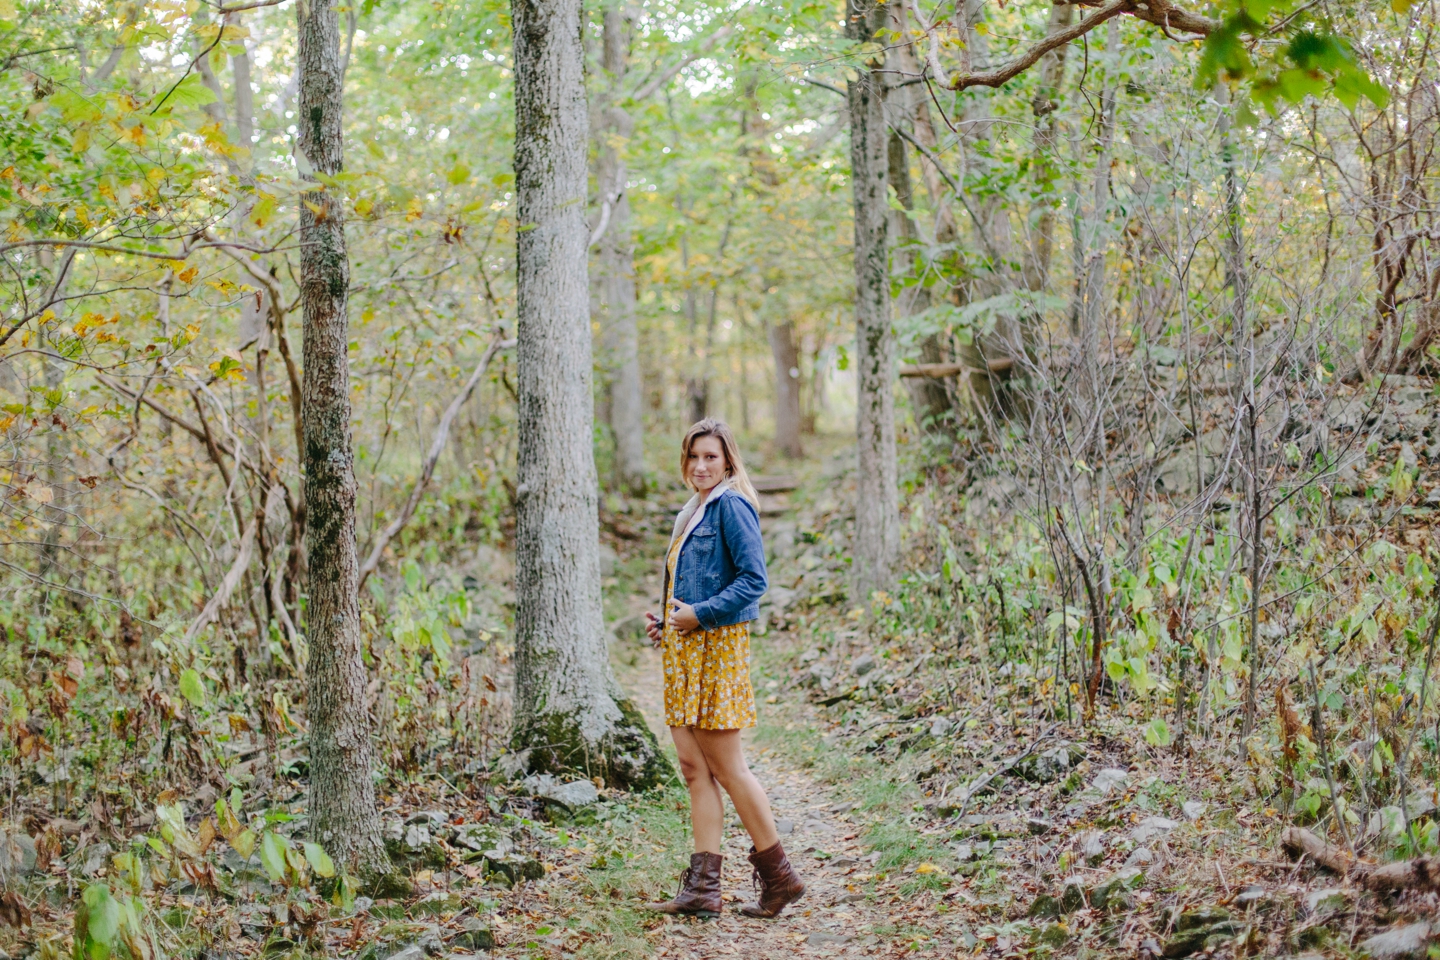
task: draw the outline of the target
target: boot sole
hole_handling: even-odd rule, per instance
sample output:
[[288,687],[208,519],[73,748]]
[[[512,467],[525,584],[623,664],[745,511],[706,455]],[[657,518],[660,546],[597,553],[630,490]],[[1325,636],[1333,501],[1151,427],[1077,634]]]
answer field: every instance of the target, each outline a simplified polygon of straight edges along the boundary
[[802,899],[806,892],[804,889],[793,899],[789,901],[773,914],[768,915],[758,914],[747,912],[743,906],[737,906],[733,911],[738,915],[748,917],[754,919],[773,919],[777,918],[787,909]]

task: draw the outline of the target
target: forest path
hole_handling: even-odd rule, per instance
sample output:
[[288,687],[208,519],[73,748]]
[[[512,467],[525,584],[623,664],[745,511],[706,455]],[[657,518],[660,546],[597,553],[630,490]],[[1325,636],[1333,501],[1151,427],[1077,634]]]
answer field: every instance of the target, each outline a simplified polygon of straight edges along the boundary
[[[747,856],[751,843],[727,799],[723,883],[727,911],[718,920],[666,919],[655,956],[691,960],[736,956],[766,960],[785,957],[881,957],[901,954],[901,945],[890,940],[896,926],[886,907],[866,895],[855,879],[870,870],[870,860],[848,811],[850,804],[838,804],[830,788],[775,751],[757,746],[751,730],[745,735],[747,760],[768,794],[788,855],[807,886],[805,896],[774,921],[745,918],[733,913],[734,905],[754,898]],[[647,647],[642,652],[629,690],[662,744],[670,741],[663,720],[663,689],[660,652]],[[757,703],[763,723],[767,704]]]

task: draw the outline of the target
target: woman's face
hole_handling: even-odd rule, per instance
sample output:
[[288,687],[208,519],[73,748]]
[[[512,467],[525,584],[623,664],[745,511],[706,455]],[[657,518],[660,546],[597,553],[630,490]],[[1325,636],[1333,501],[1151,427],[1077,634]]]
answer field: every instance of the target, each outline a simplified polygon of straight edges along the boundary
[[726,477],[726,462],[722,444],[718,438],[713,436],[703,436],[695,440],[691,447],[688,462],[688,475],[692,484],[699,492],[706,493]]

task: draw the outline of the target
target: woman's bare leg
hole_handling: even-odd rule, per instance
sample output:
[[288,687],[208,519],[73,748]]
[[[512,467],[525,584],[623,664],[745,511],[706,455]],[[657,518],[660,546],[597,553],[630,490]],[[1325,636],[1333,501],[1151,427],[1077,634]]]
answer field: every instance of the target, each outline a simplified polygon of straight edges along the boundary
[[692,727],[692,735],[701,750],[709,772],[730,797],[757,851],[764,851],[774,846],[779,840],[769,802],[763,788],[750,770],[745,760],[739,730],[705,730]]
[[681,773],[686,782],[691,800],[694,852],[720,853],[723,829],[723,801],[717,781],[691,727],[669,727],[676,747]]

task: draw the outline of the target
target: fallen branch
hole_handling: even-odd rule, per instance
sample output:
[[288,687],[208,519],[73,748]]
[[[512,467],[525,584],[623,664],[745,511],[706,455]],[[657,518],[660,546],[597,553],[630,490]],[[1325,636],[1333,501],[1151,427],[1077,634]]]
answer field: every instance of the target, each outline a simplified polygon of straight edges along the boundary
[[1014,358],[1005,357],[986,361],[986,370],[980,370],[962,363],[954,362],[926,363],[901,366],[899,376],[906,378],[944,379],[972,372],[1002,373],[1012,369],[1015,363]]
[[453,400],[442,416],[433,441],[422,467],[421,473],[400,513],[377,537],[366,560],[359,571],[358,586],[363,586],[366,580],[377,568],[384,550],[392,539],[402,530],[412,517],[432,477],[437,461],[445,446],[453,420],[473,393],[496,353],[514,346],[517,341],[495,339],[487,349],[463,389]]
[[1032,754],[1042,743],[1051,738],[1055,727],[1053,726],[1029,745],[1026,749],[996,766],[991,772],[980,777],[968,787],[960,801],[958,809],[954,815],[956,819],[963,817],[970,801],[978,792]]
[[1393,892],[1403,890],[1440,891],[1440,857],[1425,856],[1386,864],[1374,864],[1353,859],[1341,849],[1306,829],[1291,826],[1281,834],[1281,847],[1294,858],[1307,857],[1319,866],[1376,892]]
[[220,609],[226,605],[249,565],[259,525],[268,513],[270,504],[280,487],[278,483],[268,490],[262,508],[251,519],[242,533],[236,557],[217,590],[184,634],[184,643],[188,644],[203,628],[214,620]]

